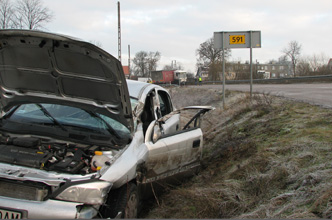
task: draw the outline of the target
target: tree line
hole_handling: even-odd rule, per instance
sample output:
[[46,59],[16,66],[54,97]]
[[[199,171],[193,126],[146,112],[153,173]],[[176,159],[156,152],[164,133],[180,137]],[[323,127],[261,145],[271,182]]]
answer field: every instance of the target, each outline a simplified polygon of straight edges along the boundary
[[[277,59],[279,60],[272,60],[267,63],[274,63],[278,65],[285,64],[291,66],[291,74],[294,76],[323,75],[332,74],[331,70],[327,65],[329,58],[323,54],[317,55],[315,54],[311,56],[301,56],[302,46],[298,41],[291,41],[286,47],[281,50],[282,56]],[[224,51],[225,55],[223,57],[223,51],[219,49],[214,48],[214,38],[210,38],[201,44],[200,44],[196,52],[197,59],[196,64],[197,69],[200,70],[205,69],[208,73],[209,79],[207,80],[217,81],[221,80],[222,72],[222,58],[225,57],[226,68],[226,74],[232,74],[227,69],[234,69],[237,63],[228,62],[231,55],[231,49],[225,49]],[[156,70],[162,54],[158,51],[154,52],[139,51],[141,52],[136,53],[134,58],[132,59],[133,67],[131,71],[131,75],[146,77],[151,77],[151,71]],[[233,79],[249,79],[250,71],[249,73],[249,68],[245,69],[237,68],[237,76]],[[172,65],[166,65],[161,69],[166,70],[183,69],[181,64]],[[259,75],[259,70],[255,64],[253,67],[253,76],[255,79],[264,78],[260,73]]]
[[51,21],[53,17],[53,14],[51,10],[44,6],[40,0],[15,0],[17,1],[9,0],[0,0],[0,21],[1,29],[30,29],[28,30],[37,29],[43,29],[45,24]]
[[[132,69],[131,71],[131,75],[139,76],[142,77],[146,77],[150,78],[151,76],[151,72],[157,70],[158,66],[158,62],[159,62],[161,57],[161,53],[159,51],[153,52],[140,51],[135,54],[135,56],[132,60],[133,64],[134,64]],[[167,64],[161,69],[164,70],[183,70],[183,66],[180,62],[176,62],[176,60],[172,60],[171,64]]]
[[152,71],[156,70],[158,62],[159,62],[161,56],[160,52],[152,52],[140,51],[135,54],[135,56],[132,61],[134,65],[133,71],[132,74],[138,76],[147,77],[151,77],[151,71]]
[[[276,61],[273,60],[273,63],[280,65],[283,64],[289,64],[291,67],[291,73],[294,77],[299,76],[322,75],[328,75],[332,74],[332,69],[328,65],[329,58],[326,55],[322,54],[319,55],[315,54],[311,56],[301,56],[302,49],[302,45],[297,41],[293,40],[288,43],[288,45],[281,50],[282,56]],[[215,39],[211,38],[200,44],[198,49],[196,50],[196,54],[198,57],[196,65],[198,69],[204,69],[208,71],[209,79],[213,81],[221,80],[222,70],[222,56],[223,58],[222,50],[214,48],[214,40]],[[227,68],[237,64],[227,61],[231,56],[231,50],[226,48],[225,52],[226,74],[230,74],[227,72]],[[249,79],[250,72],[249,69],[245,70],[237,70],[237,74],[240,75],[235,79]],[[257,79],[264,77],[258,74],[258,70],[254,65],[253,70],[253,77]],[[272,63],[272,61],[268,62]]]

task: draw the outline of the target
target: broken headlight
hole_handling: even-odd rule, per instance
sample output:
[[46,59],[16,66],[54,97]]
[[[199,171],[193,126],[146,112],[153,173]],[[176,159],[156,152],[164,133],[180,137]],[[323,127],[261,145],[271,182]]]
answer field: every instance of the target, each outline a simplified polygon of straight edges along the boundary
[[81,203],[95,205],[99,205],[103,204],[106,197],[109,191],[112,186],[112,183],[101,181],[97,181],[99,182],[94,182],[79,184],[71,185],[66,188],[60,193],[56,197],[56,199]]

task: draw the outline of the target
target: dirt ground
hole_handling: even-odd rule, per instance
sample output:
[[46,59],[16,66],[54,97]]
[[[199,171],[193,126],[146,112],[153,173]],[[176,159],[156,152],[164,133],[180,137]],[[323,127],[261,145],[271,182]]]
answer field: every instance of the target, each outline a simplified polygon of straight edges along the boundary
[[158,198],[158,203],[154,201],[149,211],[142,217],[151,219],[158,218],[269,218],[332,218],[332,152],[332,110],[300,102],[296,102],[273,96],[256,94],[250,99],[248,93],[226,91],[227,105],[222,109],[221,91],[214,89],[198,89],[194,87],[178,87],[169,89],[176,108],[192,105],[212,105],[217,109],[204,115],[202,128],[204,135],[204,154],[201,172],[180,186],[172,188]]

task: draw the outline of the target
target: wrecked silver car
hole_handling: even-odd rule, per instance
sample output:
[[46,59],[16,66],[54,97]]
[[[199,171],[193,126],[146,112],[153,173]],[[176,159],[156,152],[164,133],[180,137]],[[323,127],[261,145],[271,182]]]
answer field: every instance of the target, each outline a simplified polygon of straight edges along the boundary
[[[211,107],[190,107],[179,110],[174,109],[169,93],[160,86],[125,79],[121,64],[118,60],[101,49],[91,44],[65,36],[41,32],[16,30],[1,30],[0,35],[0,99],[2,116],[0,120],[0,218],[64,219],[77,218],[136,218],[140,202],[157,183],[177,180],[199,167],[202,153],[203,139],[200,124],[201,115],[212,109]],[[181,123],[180,112],[194,108],[197,112],[192,119]]]

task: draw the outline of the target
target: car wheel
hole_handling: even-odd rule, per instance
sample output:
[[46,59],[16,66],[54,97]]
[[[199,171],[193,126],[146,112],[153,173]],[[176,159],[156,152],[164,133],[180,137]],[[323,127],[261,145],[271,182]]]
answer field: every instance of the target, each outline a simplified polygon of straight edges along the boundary
[[124,211],[124,218],[131,218],[129,219],[137,218],[138,206],[138,196],[137,189],[136,185],[132,184],[131,184],[132,186],[128,194],[128,198],[126,195],[127,202]]
[[[116,190],[112,191],[111,191],[106,205],[101,209],[102,217],[105,218],[109,218],[107,217],[113,218],[117,217],[135,219],[133,218],[137,218],[138,208],[139,197],[138,196],[137,186],[133,183],[129,183]],[[121,214],[122,215],[118,216],[120,212]]]

